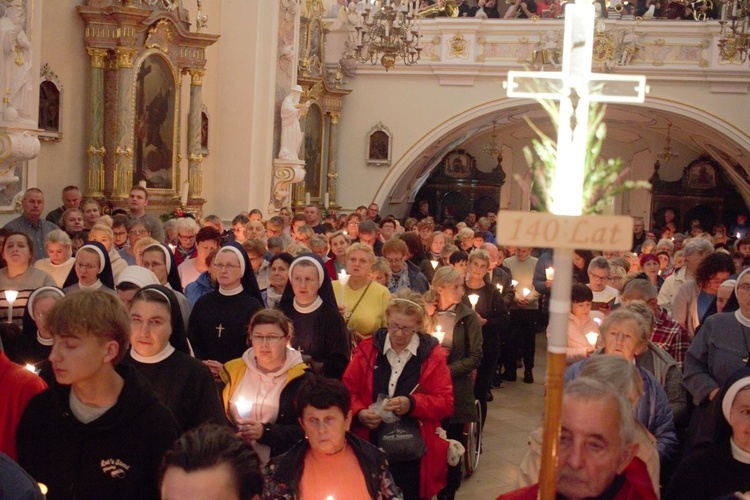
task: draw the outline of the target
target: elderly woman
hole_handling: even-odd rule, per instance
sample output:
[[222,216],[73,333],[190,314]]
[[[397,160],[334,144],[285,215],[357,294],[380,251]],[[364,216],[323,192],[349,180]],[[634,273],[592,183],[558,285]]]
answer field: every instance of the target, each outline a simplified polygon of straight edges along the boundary
[[126,261],[121,257],[114,244],[114,234],[111,228],[105,224],[100,223],[94,225],[89,232],[89,241],[95,241],[100,243],[104,246],[108,253],[112,268],[112,271],[115,281],[119,275],[128,265]]
[[77,208],[69,208],[63,212],[60,220],[61,226],[68,235],[71,236],[83,230],[84,228],[84,216],[81,210]]
[[[270,468],[272,472],[266,483],[264,498],[376,498],[384,500],[402,498],[389,469],[385,453],[366,441],[349,432],[352,423],[351,398],[347,389],[340,381],[321,377],[311,377],[302,387],[296,402],[299,419],[307,439],[301,440],[284,455],[274,460]],[[335,477],[329,472],[336,471]]]
[[697,406],[704,407],[713,399],[732,374],[747,364],[750,356],[750,269],[746,269],[736,278],[735,293],[739,306],[739,310],[714,315],[707,318],[692,341],[686,355],[684,370],[684,384],[693,397],[693,401]]
[[696,271],[695,280],[688,280],[680,286],[672,302],[672,317],[688,331],[689,335],[692,339],[715,300],[718,289],[722,282],[728,279],[734,271],[734,264],[730,256],[722,252],[717,252],[708,255],[702,259]]
[[[447,470],[446,460],[448,444],[435,434],[441,420],[453,414],[454,400],[450,371],[446,362],[446,353],[436,338],[424,333],[426,304],[419,294],[402,289],[392,297],[387,306],[387,328],[383,328],[358,344],[342,380],[351,394],[355,434],[377,445],[377,430],[382,424],[384,412],[392,412],[403,418],[416,419],[420,425],[420,433],[427,450],[420,458],[391,464],[395,482],[403,491],[405,499],[431,498],[445,486]],[[371,408],[381,394],[386,396],[381,411]]]
[[194,219],[187,217],[181,217],[176,220],[175,225],[177,244],[174,249],[175,262],[178,267],[187,260],[196,256],[197,252],[196,243],[196,235],[200,228]]
[[206,264],[206,259],[211,251],[219,248],[222,241],[222,237],[218,230],[212,227],[204,227],[199,230],[195,236],[195,255],[178,265],[177,269],[181,284],[184,289],[191,283],[197,280],[202,273],[208,270],[208,264]]
[[647,280],[656,287],[657,291],[660,289],[664,282],[664,278],[661,277],[660,272],[660,262],[658,257],[656,254],[648,253],[642,253],[639,258],[642,272],[636,275],[635,278]]
[[465,252],[469,253],[473,249],[474,245],[474,233],[473,229],[469,228],[463,228],[457,234],[455,242],[459,249]]
[[45,249],[48,257],[35,262],[34,267],[49,274],[54,279],[57,286],[62,287],[76,260],[72,256],[72,243],[69,236],[62,230],[58,229],[50,232],[45,239]]
[[25,234],[12,232],[5,238],[2,248],[2,256],[7,266],[0,270],[0,317],[7,318],[9,305],[6,294],[1,292],[9,290],[19,292],[12,306],[13,312],[13,322],[20,326],[24,308],[31,293],[36,289],[42,286],[55,286],[55,281],[48,273],[32,267],[34,251],[31,239]]
[[334,290],[337,302],[343,310],[344,317],[347,327],[352,333],[355,342],[368,337],[385,325],[385,311],[391,294],[386,287],[375,282],[370,279],[370,270],[375,258],[372,247],[363,243],[355,243],[348,248],[346,254],[346,270],[349,276],[349,280],[345,287],[336,286]]
[[338,274],[346,268],[346,252],[351,244],[351,240],[347,234],[343,231],[337,231],[330,235],[330,243],[332,258],[325,262],[325,268],[329,276],[333,280],[338,280]]
[[289,267],[289,279],[278,307],[293,322],[294,334],[291,346],[303,353],[303,359],[317,372],[326,376],[340,379],[348,363],[350,352],[350,344],[344,322],[339,312],[329,276],[325,272],[320,258],[316,255],[308,253],[298,256]]
[[225,385],[222,393],[224,408],[227,415],[235,424],[238,434],[254,447],[264,465],[269,459],[285,452],[304,436],[294,404],[303,382],[310,374],[300,352],[290,347],[293,330],[290,320],[277,310],[262,309],[253,315],[247,328],[246,342],[251,346],[239,358],[226,362],[221,371],[221,378]]
[[84,227],[88,229],[93,227],[98,221],[101,216],[101,207],[97,201],[92,199],[87,199],[82,202],[80,208],[83,213],[84,219]]
[[696,451],[686,457],[677,469],[665,493],[664,500],[699,500],[711,498],[734,498],[733,494],[738,491],[743,492],[750,490],[750,368],[745,367],[726,380],[720,399],[723,420],[720,435],[724,434],[716,443],[704,449]]
[[123,362],[132,366],[148,380],[163,405],[170,409],[180,425],[182,431],[187,431],[206,422],[225,425],[226,421],[216,386],[207,367],[197,359],[191,357],[178,301],[171,290],[160,285],[150,285],[139,290],[133,298],[130,310],[130,349]]
[[66,281],[63,289],[66,295],[86,291],[92,291],[99,290],[109,292],[115,294],[115,288],[111,265],[108,254],[105,247],[101,244],[97,242],[89,242],[81,247],[75,257],[75,264]]
[[[453,384],[455,411],[444,423],[448,437],[466,444],[466,437],[464,431],[465,424],[479,420],[474,400],[474,380],[472,372],[478,368],[482,360],[482,332],[480,319],[470,306],[462,302],[464,295],[464,273],[452,267],[444,267],[436,270],[432,283],[432,289],[425,294],[425,300],[428,305],[428,328],[433,332],[439,329],[445,334],[440,344],[448,351],[448,364]],[[446,488],[440,494],[452,499],[460,486],[462,476],[460,464],[449,468]]]
[[127,227],[128,239],[128,245],[119,251],[122,258],[126,261],[128,265],[138,265],[135,250],[136,243],[143,238],[150,238],[151,235],[148,226],[142,220],[134,219],[129,222]]
[[272,257],[269,262],[269,285],[266,291],[265,300],[266,307],[275,308],[280,302],[284,291],[289,280],[289,270],[294,258],[290,253],[283,252]]
[[250,220],[245,226],[245,236],[246,240],[257,239],[265,241],[266,237],[266,229],[261,221],[257,220]]
[[[662,465],[676,458],[678,450],[678,443],[675,431],[673,416],[666,393],[656,378],[649,371],[639,367],[644,386],[644,394],[636,406],[635,413],[636,419],[640,422],[655,436]],[[648,347],[648,339],[651,332],[651,324],[643,315],[625,308],[620,308],[609,314],[602,323],[600,328],[604,346],[602,353],[621,356],[632,363],[636,363],[636,356]],[[592,356],[569,366],[565,373],[565,382],[577,377],[590,359],[596,356]]]

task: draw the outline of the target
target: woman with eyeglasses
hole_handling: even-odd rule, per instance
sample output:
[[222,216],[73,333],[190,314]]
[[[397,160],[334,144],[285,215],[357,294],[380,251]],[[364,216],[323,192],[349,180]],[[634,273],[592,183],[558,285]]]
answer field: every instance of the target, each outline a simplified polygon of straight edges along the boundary
[[704,257],[700,262],[696,271],[694,279],[688,280],[680,286],[672,302],[672,318],[688,331],[689,335],[692,339],[701,324],[707,317],[716,312],[715,300],[718,289],[722,282],[728,279],[734,272],[734,264],[730,256],[722,252],[715,252]]
[[289,347],[293,332],[292,322],[280,311],[271,309],[262,309],[253,315],[247,328],[247,342],[250,347],[241,356],[226,363],[221,372],[221,378],[225,385],[222,394],[224,409],[228,417],[234,424],[239,435],[254,447],[264,465],[269,459],[285,452],[304,436],[295,407],[295,401],[301,385],[310,375],[308,366],[303,362],[301,352]]
[[187,431],[207,422],[222,425],[227,423],[216,386],[207,367],[197,359],[191,357],[179,304],[172,290],[160,285],[149,285],[139,290],[133,298],[130,310],[130,349],[123,362],[133,367],[148,380],[162,404],[171,410],[183,432]]
[[[434,497],[446,485],[448,443],[435,434],[441,420],[451,415],[454,409],[454,395],[451,373],[446,362],[446,352],[435,337],[424,332],[426,303],[420,294],[403,289],[392,296],[386,308],[386,328],[379,329],[370,337],[361,341],[354,350],[353,356],[342,380],[351,394],[352,432],[359,437],[377,445],[377,432],[383,421],[384,412],[393,412],[402,419],[417,419],[426,451],[421,457],[406,461],[395,462],[389,457],[394,482],[402,491],[406,500]],[[383,399],[382,412],[371,409],[371,405],[379,399]]]
[[358,242],[359,234],[359,225],[361,222],[361,216],[356,212],[349,215],[347,219],[347,223],[344,229],[350,239],[353,243]]
[[262,297],[257,285],[248,257],[240,243],[229,242],[217,252],[213,265],[215,270],[218,289],[200,297],[193,307],[188,326],[188,337],[197,358],[201,359],[210,369],[215,378],[218,378],[223,364],[233,359],[241,357],[246,348],[247,325],[254,313],[263,308]]
[[102,290],[115,294],[114,280],[108,253],[105,247],[100,243],[93,241],[87,243],[80,248],[76,255],[73,268],[69,274],[63,288],[66,295],[86,291]]
[[350,355],[350,342],[347,335],[345,323],[338,309],[330,278],[324,270],[322,261],[317,255],[306,253],[298,256],[289,267],[289,279],[278,307],[293,322],[294,334],[291,346],[303,353],[303,358],[313,369],[317,373],[330,377],[340,379],[348,363]]
[[144,238],[150,237],[150,231],[146,224],[142,220],[132,219],[128,224],[127,228],[128,236],[128,245],[119,251],[121,257],[126,261],[128,265],[137,265],[137,256],[135,253],[135,246],[138,241]]

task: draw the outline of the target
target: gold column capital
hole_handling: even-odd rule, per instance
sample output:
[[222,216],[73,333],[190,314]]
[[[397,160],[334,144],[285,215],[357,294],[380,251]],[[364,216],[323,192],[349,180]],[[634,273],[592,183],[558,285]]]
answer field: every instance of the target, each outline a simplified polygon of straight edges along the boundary
[[136,53],[136,49],[127,47],[119,47],[115,49],[116,54],[117,68],[132,68],[133,64],[133,59]]
[[205,69],[195,68],[191,68],[187,71],[191,74],[191,85],[196,86],[202,86],[202,79],[205,74]]
[[107,56],[107,49],[90,48],[86,48],[90,58],[90,64],[92,68],[99,68],[103,69],[105,67],[105,63]]

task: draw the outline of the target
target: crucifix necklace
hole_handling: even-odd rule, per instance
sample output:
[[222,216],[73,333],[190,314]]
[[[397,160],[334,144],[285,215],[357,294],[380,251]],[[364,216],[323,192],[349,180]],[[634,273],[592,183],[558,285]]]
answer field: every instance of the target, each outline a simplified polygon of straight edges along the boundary
[[225,328],[223,327],[221,323],[220,323],[218,327],[214,328],[218,331],[218,337],[221,338],[222,333]]

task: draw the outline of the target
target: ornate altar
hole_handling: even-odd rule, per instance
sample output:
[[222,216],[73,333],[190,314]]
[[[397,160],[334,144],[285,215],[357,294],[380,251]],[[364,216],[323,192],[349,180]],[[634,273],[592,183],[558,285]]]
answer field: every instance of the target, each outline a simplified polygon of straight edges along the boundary
[[455,149],[444,156],[441,162],[428,179],[417,195],[416,200],[427,200],[441,221],[448,217],[452,218],[457,222],[463,220],[469,212],[473,211],[479,215],[484,216],[490,212],[497,212],[499,207],[500,190],[504,183],[506,175],[499,160],[494,169],[489,172],[483,172],[476,167],[476,161],[475,157],[463,149]]
[[[87,195],[96,198],[109,207],[125,207],[132,184],[145,185],[149,192],[149,210],[166,212],[179,205],[181,191],[187,190],[187,203],[181,202],[191,210],[199,211],[205,202],[202,198],[202,80],[205,70],[205,49],[217,40],[219,36],[191,31],[187,10],[180,8],[177,1],[141,2],[114,0],[89,0],[85,6],[77,6],[78,12],[85,22],[84,42],[90,58],[90,113],[88,178]],[[180,120],[183,110],[181,99],[182,77],[185,73],[190,75],[190,100],[188,106],[187,151],[183,152],[188,162],[188,187],[181,178],[180,165],[182,160]]]
[[673,210],[678,231],[685,231],[689,229],[691,220],[699,220],[704,231],[711,232],[715,224],[723,223],[729,228],[737,213],[745,211],[744,201],[733,185],[724,175],[719,165],[707,156],[701,156],[684,167],[681,178],[674,181],[661,180],[659,173],[660,164],[657,160],[650,181],[652,185],[652,199],[651,204],[652,226],[661,227],[664,222],[664,212],[669,209]]

